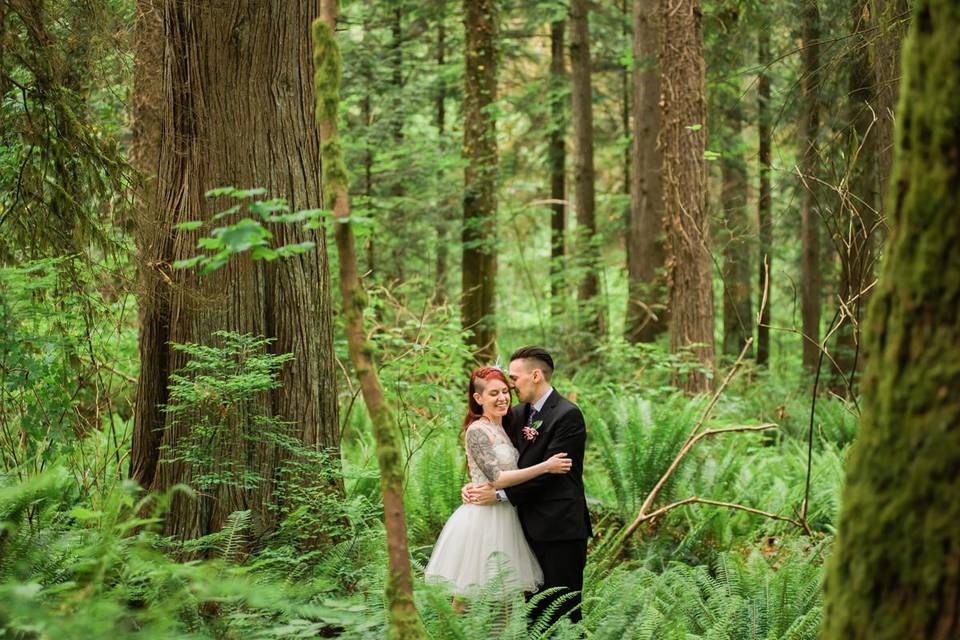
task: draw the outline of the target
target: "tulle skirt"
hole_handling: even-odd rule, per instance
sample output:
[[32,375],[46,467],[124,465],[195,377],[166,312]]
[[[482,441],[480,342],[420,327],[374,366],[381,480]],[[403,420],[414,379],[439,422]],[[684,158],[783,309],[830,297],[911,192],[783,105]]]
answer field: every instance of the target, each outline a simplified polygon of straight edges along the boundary
[[456,595],[471,595],[480,590],[492,579],[502,580],[504,588],[533,592],[543,583],[543,574],[538,562],[524,536],[515,507],[505,502],[487,506],[466,504],[459,507],[448,520],[438,538],[424,573],[426,581],[446,584]]

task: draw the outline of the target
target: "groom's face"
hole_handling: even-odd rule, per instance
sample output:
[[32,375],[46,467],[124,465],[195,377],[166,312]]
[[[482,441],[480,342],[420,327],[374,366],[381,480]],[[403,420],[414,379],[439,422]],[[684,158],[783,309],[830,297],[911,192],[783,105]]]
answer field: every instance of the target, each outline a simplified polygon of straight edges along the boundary
[[537,384],[536,377],[527,360],[521,359],[510,361],[509,370],[509,377],[513,384],[517,397],[518,402],[525,403],[529,403],[536,402],[535,392]]

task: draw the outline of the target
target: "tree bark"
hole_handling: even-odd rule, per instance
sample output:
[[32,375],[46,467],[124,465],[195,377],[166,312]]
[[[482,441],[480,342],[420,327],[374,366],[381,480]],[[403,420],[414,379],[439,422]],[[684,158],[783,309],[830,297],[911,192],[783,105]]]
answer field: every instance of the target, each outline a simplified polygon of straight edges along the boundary
[[601,267],[599,240],[597,233],[595,206],[595,175],[593,155],[593,110],[590,48],[589,41],[588,0],[571,0],[569,11],[571,34],[570,50],[571,64],[571,108],[574,143],[574,179],[576,203],[578,261],[583,272],[578,287],[578,305],[583,313],[580,329],[584,336],[583,347],[591,352],[595,341],[605,333],[604,315],[600,293],[599,271]]
[[163,406],[167,400],[167,385],[155,382],[168,379],[169,289],[164,281],[170,277],[169,265],[162,262],[171,252],[171,237],[169,224],[164,225],[162,219],[155,219],[153,205],[157,196],[157,177],[161,143],[163,53],[164,41],[162,16],[163,6],[159,0],[137,0],[134,33],[134,74],[131,163],[139,175],[134,192],[136,210],[136,236],[139,284],[138,306],[139,322],[138,346],[141,372],[137,387],[129,475],[145,487],[151,486],[156,474],[161,434],[164,424],[164,414],[156,409],[141,410]]
[[877,120],[875,124],[879,190],[881,194],[886,193],[893,164],[895,109],[897,105],[900,81],[900,57],[902,42],[908,25],[909,5],[907,0],[872,0],[870,11],[871,20],[879,29],[879,34],[871,40],[871,60],[875,73],[876,90],[875,107]]
[[628,300],[625,324],[627,339],[632,342],[650,342],[667,329],[669,323],[664,276],[665,260],[663,242],[663,201],[660,183],[661,157],[657,145],[660,122],[659,70],[656,61],[657,55],[656,0],[634,0],[633,7],[633,134],[631,144],[632,160],[630,164],[630,215],[627,227],[626,247],[628,275]]
[[712,387],[710,373],[714,365],[714,312],[709,245],[709,229],[706,205],[706,172],[704,156],[706,145],[706,112],[701,3],[697,0],[658,0],[658,16],[661,113],[659,144],[662,154],[661,182],[668,252],[667,272],[670,291],[671,349],[674,353],[691,350],[701,368],[683,375],[675,374],[675,383],[688,393],[707,392]]
[[[746,211],[747,199],[747,175],[745,159],[739,156],[725,157],[721,165],[722,178],[721,201],[724,219],[723,262],[723,352],[734,357],[740,353],[748,339],[753,338],[753,318],[751,288],[751,261],[752,244],[750,240],[752,233]],[[732,106],[725,114],[733,146],[742,144],[742,114],[738,106]],[[747,357],[753,352],[749,349]]]
[[[762,306],[757,330],[757,365],[768,365],[770,352],[770,340],[769,329],[771,318],[770,310],[772,298],[769,276],[773,269],[772,250],[773,246],[772,211],[772,199],[770,179],[771,164],[770,79],[766,67],[770,62],[770,36],[768,28],[761,27],[758,37],[758,61],[761,68],[757,85],[758,96],[759,180],[758,215],[759,239],[759,251],[758,270],[759,274],[758,295]],[[765,305],[763,298],[766,291]]]
[[836,544],[828,567],[822,640],[946,640],[960,637],[960,455],[960,252],[955,251],[960,239],[960,126],[960,103],[956,99],[960,78],[956,62],[960,57],[960,12],[953,0],[916,0],[903,58],[904,76],[899,113],[895,167],[887,199],[891,228],[881,278],[870,306],[865,334],[867,352],[860,426],[849,461]]
[[820,22],[817,0],[801,0],[802,41],[801,60],[801,86],[803,109],[801,128],[803,149],[801,154],[800,171],[803,177],[801,211],[801,303],[803,342],[802,349],[802,361],[805,368],[811,371],[817,367],[820,353],[821,290],[820,247],[820,227],[817,212],[817,187],[815,177],[819,160],[817,139],[819,134],[820,112],[820,62],[819,58]]
[[840,279],[838,296],[844,310],[842,323],[837,332],[836,346],[832,354],[838,368],[832,377],[831,385],[833,392],[841,396],[855,391],[858,372],[862,367],[860,348],[862,314],[868,295],[865,291],[873,279],[874,270],[878,199],[877,184],[876,134],[873,128],[874,114],[872,109],[875,93],[875,78],[868,54],[869,46],[867,35],[869,26],[865,14],[866,0],[853,0],[851,4],[852,50],[848,70],[847,116],[850,132],[847,148],[849,192],[841,204],[842,235],[835,243],[840,252]]
[[565,284],[563,276],[564,271],[566,222],[566,150],[565,139],[568,126],[565,102],[565,89],[567,81],[564,58],[565,54],[564,34],[566,25],[564,20],[551,21],[551,55],[550,70],[551,86],[550,90],[551,122],[548,152],[551,181],[551,256],[550,271],[552,316],[557,317],[563,313]]
[[360,282],[355,244],[351,223],[346,176],[337,130],[337,116],[341,75],[341,55],[335,36],[337,0],[321,0],[321,16],[313,24],[316,112],[322,148],[323,186],[327,206],[334,212],[335,236],[339,257],[340,287],[343,299],[343,315],[351,361],[357,373],[364,401],[372,421],[380,475],[388,549],[389,572],[386,591],[389,619],[389,639],[402,640],[427,637],[414,603],[403,499],[403,480],[402,439],[394,411],[386,401],[373,359],[373,346],[367,341],[364,321],[365,293]]
[[[747,341],[753,337],[753,317],[751,297],[751,259],[753,234],[747,213],[747,165],[742,155],[743,143],[743,115],[740,103],[741,90],[738,76],[734,77],[732,87],[720,91],[720,98],[724,103],[721,108],[724,121],[721,130],[723,139],[721,163],[722,185],[721,189],[723,266],[723,353],[735,357],[739,355]],[[726,34],[734,33],[740,17],[735,9],[728,9],[719,14]],[[725,56],[730,74],[737,74],[742,64],[740,49],[734,45],[728,49],[729,55]],[[747,353],[748,358],[752,353],[752,347]]]
[[[439,139],[442,145],[445,139],[446,109],[446,82],[444,76],[444,68],[446,64],[446,4],[441,2],[441,9],[437,24],[437,52],[438,84],[435,108],[436,112],[435,119]],[[441,213],[442,218],[437,228],[437,246],[435,260],[435,280],[433,300],[434,304],[444,304],[447,300],[447,291],[446,287],[448,267],[449,246],[448,231],[449,218],[446,205]]]
[[495,120],[490,110],[497,97],[497,21],[495,0],[464,0],[464,19],[466,40],[465,59],[464,139],[463,153],[466,160],[464,199],[461,314],[463,328],[472,332],[469,344],[479,362],[492,361],[496,353],[496,326],[495,315],[497,256],[493,230],[496,220],[497,204],[496,200],[497,152]]
[[[183,352],[165,351],[167,342],[213,344],[212,332],[223,329],[271,337],[276,353],[292,352],[296,358],[280,371],[280,388],[263,397],[260,412],[293,423],[291,435],[312,448],[337,448],[339,438],[331,310],[324,233],[282,226],[271,229],[278,245],[312,240],[318,249],[274,264],[237,257],[215,273],[200,278],[192,270],[169,271],[169,263],[193,256],[200,231],[172,230],[177,222],[209,219],[224,203],[205,198],[205,191],[216,186],[263,187],[272,195],[285,197],[293,209],[320,207],[319,144],[312,118],[309,29],[316,7],[275,2],[252,5],[190,3],[156,0],[154,6],[162,8],[164,42],[156,196],[151,203],[152,214],[141,233],[151,236],[140,254],[156,260],[148,265],[162,281],[157,298],[169,301],[153,325],[157,330],[141,334],[141,353],[157,350],[157,361],[147,361],[141,370],[139,398],[161,398],[170,373],[181,368],[188,358]],[[176,494],[166,520],[166,533],[184,540],[219,530],[233,511],[250,509],[266,530],[274,521],[274,472],[287,454],[273,444],[241,440],[229,444],[257,472],[271,478],[252,489],[223,484],[195,499]],[[151,400],[137,405],[134,477],[149,489],[161,492],[192,479],[199,470],[182,461],[158,464],[159,447],[174,446],[191,431],[191,424],[170,418]],[[159,443],[145,431],[159,428]]]

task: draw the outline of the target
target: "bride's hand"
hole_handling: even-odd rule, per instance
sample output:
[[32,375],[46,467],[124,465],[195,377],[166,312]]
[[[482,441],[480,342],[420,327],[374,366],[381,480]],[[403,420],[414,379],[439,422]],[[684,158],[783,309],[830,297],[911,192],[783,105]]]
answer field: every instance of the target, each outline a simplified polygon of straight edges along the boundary
[[572,460],[568,458],[566,453],[561,452],[556,454],[544,462],[547,473],[560,474],[569,472],[572,466]]

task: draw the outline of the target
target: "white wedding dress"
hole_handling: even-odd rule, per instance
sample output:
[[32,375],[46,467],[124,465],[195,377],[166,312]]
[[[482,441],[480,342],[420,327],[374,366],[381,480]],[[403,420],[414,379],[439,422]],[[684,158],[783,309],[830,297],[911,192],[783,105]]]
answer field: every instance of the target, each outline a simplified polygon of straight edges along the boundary
[[[534,591],[543,583],[542,571],[523,533],[515,507],[504,501],[488,506],[465,504],[460,506],[448,520],[438,538],[424,573],[427,581],[447,584],[455,594],[467,596],[475,593],[500,572],[505,587],[529,592]],[[471,481],[476,484],[492,482],[477,463],[478,458],[503,470],[516,470],[519,454],[501,427],[482,418],[468,427],[467,456]],[[471,431],[481,429],[486,438],[469,437]]]

